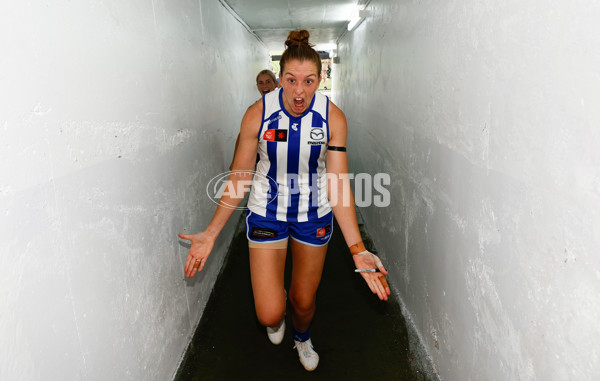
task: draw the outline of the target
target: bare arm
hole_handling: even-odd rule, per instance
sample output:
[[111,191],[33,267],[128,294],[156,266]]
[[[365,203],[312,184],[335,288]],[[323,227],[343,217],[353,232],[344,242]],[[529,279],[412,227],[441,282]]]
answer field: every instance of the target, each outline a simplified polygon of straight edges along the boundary
[[[357,243],[362,241],[357,221],[354,200],[348,176],[348,166],[347,153],[339,151],[328,151],[326,165],[328,174],[332,175],[328,186],[329,198],[331,202],[333,211],[345,239],[346,243],[349,247]],[[347,123],[344,113],[336,106],[330,102],[330,138],[328,146],[346,147],[347,127]]]
[[[187,277],[191,277],[202,270],[210,254],[216,240],[221,231],[243,198],[245,192],[224,192],[213,216],[208,226],[204,232],[189,235],[179,234],[180,238],[191,241],[192,245],[189,251],[184,270]],[[262,111],[262,102],[253,105],[247,110],[242,120],[238,142],[233,161],[230,167],[232,173],[228,179],[228,189],[237,190],[245,189],[244,183],[252,180],[252,172],[255,168],[258,139],[258,131],[261,125]]]
[[[240,139],[240,135],[239,133],[236,139],[234,150],[234,159],[236,154],[238,149]],[[232,158],[232,163],[230,164],[229,169],[232,170],[233,166],[233,160]]]
[[[348,167],[347,152],[329,150],[327,154],[327,171],[330,176],[328,187],[329,197],[336,219],[348,246],[351,250],[357,269],[378,269],[383,276],[377,273],[361,273],[373,293],[377,294],[380,299],[386,300],[391,291],[384,276],[388,274],[378,257],[367,251],[364,247],[358,226],[354,200],[348,175]],[[347,129],[347,123],[344,113],[334,104],[330,102],[330,135],[329,146],[346,147]]]

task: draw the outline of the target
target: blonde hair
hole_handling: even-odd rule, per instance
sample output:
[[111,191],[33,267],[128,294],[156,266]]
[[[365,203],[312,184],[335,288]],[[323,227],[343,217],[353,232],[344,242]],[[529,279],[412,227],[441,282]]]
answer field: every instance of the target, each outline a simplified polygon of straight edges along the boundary
[[266,69],[259,72],[256,78],[256,80],[257,84],[260,76],[265,74],[269,75],[275,84],[277,84],[276,76],[275,75],[271,70]]

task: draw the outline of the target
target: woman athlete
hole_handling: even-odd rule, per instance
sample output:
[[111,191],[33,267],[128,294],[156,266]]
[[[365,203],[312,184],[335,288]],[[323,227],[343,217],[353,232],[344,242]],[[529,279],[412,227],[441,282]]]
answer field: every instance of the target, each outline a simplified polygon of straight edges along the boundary
[[[300,361],[307,371],[312,371],[318,366],[319,358],[312,345],[309,334],[309,328],[315,312],[316,293],[320,282],[328,243],[332,230],[332,210],[352,255],[357,269],[378,269],[379,272],[361,272],[362,276],[371,290],[382,300],[387,300],[390,290],[385,279],[387,272],[378,257],[366,250],[361,239],[356,217],[353,197],[348,185],[346,145],[347,125],[344,113],[325,96],[316,92],[320,82],[321,62],[319,55],[309,43],[309,32],[305,30],[291,31],[285,43],[287,47],[280,60],[280,81],[282,88],[269,93],[247,110],[241,122],[240,143],[232,164],[232,173],[229,178],[231,189],[239,189],[240,181],[247,181],[249,173],[256,167],[246,216],[249,245],[251,280],[257,317],[260,323],[266,327],[269,340],[278,345],[284,337],[286,302],[289,297],[292,313],[292,331]],[[192,277],[204,267],[218,235],[242,198],[225,192],[206,231],[191,235],[179,234],[180,238],[192,241],[185,267],[186,277]],[[291,282],[288,294],[284,289],[284,272],[289,236],[293,261]],[[256,163],[257,151],[261,160]]]

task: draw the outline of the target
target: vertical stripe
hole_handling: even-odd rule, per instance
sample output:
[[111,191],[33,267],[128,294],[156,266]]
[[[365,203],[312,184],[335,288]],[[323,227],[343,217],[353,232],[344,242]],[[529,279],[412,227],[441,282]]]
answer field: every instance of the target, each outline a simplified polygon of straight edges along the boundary
[[[319,199],[320,193],[316,179],[318,163],[318,159],[322,151],[323,145],[309,145],[308,161],[309,189],[310,190],[309,197],[309,207],[307,215],[308,220],[314,220],[317,216],[317,208],[320,204]],[[320,136],[318,134],[323,133],[322,127],[323,123],[321,115],[315,112],[314,111],[311,120],[311,135]],[[324,142],[324,137],[318,141]],[[313,141],[312,136],[308,137]]]
[[[330,212],[331,210],[328,197],[327,175],[326,166],[326,147],[323,147],[323,152],[318,161],[317,172],[319,173],[319,177],[320,181],[319,188],[321,191],[321,196],[319,202],[319,207],[317,214],[319,218]],[[324,111],[325,118],[323,124],[324,129],[326,130],[327,142],[328,143],[330,139],[329,116],[329,98],[325,96]],[[339,200],[339,202],[343,202],[343,200]]]
[[[266,145],[267,156],[270,164],[267,174],[268,178],[275,180],[277,179],[278,160],[277,159],[277,143],[272,141],[267,141],[263,140],[263,145]],[[275,216],[275,212],[273,209],[277,205],[277,200],[272,200],[278,196],[278,188],[274,184],[270,183],[268,187],[268,191],[266,195],[263,195],[267,201],[265,217],[273,219]],[[268,129],[277,129],[279,126],[280,119],[273,119],[275,118],[274,114],[270,116],[272,121],[268,127]]]
[[318,174],[318,158],[321,152],[323,146],[312,146],[310,154],[310,169],[309,173],[310,183],[309,185],[311,190],[309,200],[310,206],[308,214],[308,219],[311,220],[317,218],[317,208],[321,205],[322,201],[320,198],[323,194],[320,188],[320,184]]
[[[259,132],[258,141],[258,146],[257,148],[260,159],[256,167],[256,173],[253,178],[252,186],[248,201],[248,208],[252,210],[259,215],[264,217],[266,214],[267,199],[262,195],[266,195],[270,186],[269,182],[265,177],[271,164],[267,153],[265,144],[261,141],[262,136]],[[268,122],[263,120],[263,122],[259,131],[263,131],[267,129],[268,125]],[[263,115],[265,114],[265,110],[263,110]]]
[[330,131],[328,122],[329,120],[329,99],[327,96],[325,107],[325,127],[327,131],[327,141],[331,140],[330,139]]
[[301,128],[301,143],[299,151],[299,176],[301,194],[299,195],[298,216],[298,221],[303,222],[308,221],[308,215],[307,213],[310,207],[309,198],[310,200],[310,177],[309,175],[311,146],[308,143],[312,126],[311,119],[308,116],[302,119]]
[[[324,154],[318,161],[317,175],[318,173],[318,183],[319,195],[318,202],[319,206],[317,211],[317,215],[319,218],[330,212],[331,210],[328,197],[327,177],[326,173],[327,173],[325,165]],[[327,150],[323,146],[323,151]],[[342,200],[338,200],[338,202],[342,202]]]
[[290,193],[290,203],[287,212],[286,219],[293,222],[297,221],[298,215],[300,193],[298,181],[299,181],[299,164],[300,160],[301,126],[302,120],[300,119],[294,118],[289,121],[290,128],[288,129],[287,170],[288,176],[286,184]]
[[[276,177],[278,188],[277,202],[272,204],[276,204],[276,214],[275,218],[280,221],[286,221],[287,211],[289,204],[289,190],[287,186],[287,150],[288,142],[272,142],[276,147],[276,158],[277,162]],[[280,113],[281,117],[278,124],[278,129],[288,129],[289,125],[289,118],[284,113]],[[288,132],[288,140],[289,142],[289,130]]]
[[263,111],[262,109],[262,123],[260,129],[259,127],[258,136],[259,141],[260,141],[261,135],[262,132],[265,127],[265,115],[269,115],[267,113],[266,102],[266,98],[264,95],[262,98]]

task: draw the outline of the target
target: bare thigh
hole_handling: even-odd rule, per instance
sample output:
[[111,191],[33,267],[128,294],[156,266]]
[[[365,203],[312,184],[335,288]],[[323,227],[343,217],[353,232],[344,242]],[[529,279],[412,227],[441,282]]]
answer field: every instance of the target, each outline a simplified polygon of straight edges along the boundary
[[257,317],[261,324],[265,326],[274,326],[278,324],[284,315],[286,306],[284,286],[284,275],[287,249],[276,249],[250,248],[250,266],[252,286]]

